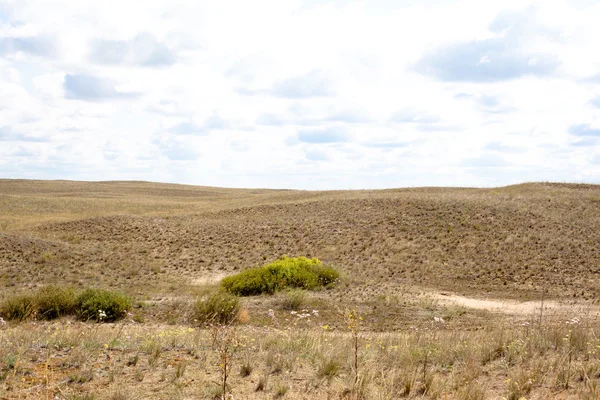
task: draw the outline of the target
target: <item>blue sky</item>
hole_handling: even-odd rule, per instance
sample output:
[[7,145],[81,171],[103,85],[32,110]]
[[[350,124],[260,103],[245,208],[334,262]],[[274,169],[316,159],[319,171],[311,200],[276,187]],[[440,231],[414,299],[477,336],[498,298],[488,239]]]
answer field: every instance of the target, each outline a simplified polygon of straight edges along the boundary
[[600,3],[591,0],[555,1],[350,0],[169,1],[0,0],[0,178],[103,180],[142,180],[218,186],[316,189],[383,188],[413,186],[497,186],[529,181],[600,182],[600,38]]

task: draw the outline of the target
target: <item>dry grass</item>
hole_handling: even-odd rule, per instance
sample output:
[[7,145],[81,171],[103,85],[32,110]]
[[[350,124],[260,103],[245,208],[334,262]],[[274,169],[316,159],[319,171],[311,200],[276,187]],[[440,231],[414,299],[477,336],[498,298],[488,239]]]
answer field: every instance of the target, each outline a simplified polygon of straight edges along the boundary
[[[316,257],[340,270],[343,276],[336,288],[293,296],[289,293],[243,299],[244,323],[235,333],[242,346],[236,350],[227,384],[235,398],[304,398],[393,399],[411,397],[459,399],[517,398],[597,398],[600,392],[599,315],[596,292],[600,281],[600,186],[533,183],[493,189],[418,189],[316,192],[225,189],[135,182],[0,181],[0,277],[0,300],[50,284],[79,288],[94,286],[119,289],[136,298],[136,306],[124,322],[112,325],[86,324],[63,318],[56,324],[32,321],[0,326],[0,398],[97,399],[139,398],[156,399],[212,398],[219,395],[219,364],[208,330],[195,328],[193,301],[211,292],[221,277],[272,261],[282,255]],[[541,300],[542,289],[549,309],[544,311],[541,329],[539,308],[510,314],[473,308],[445,301],[440,291],[484,299]],[[353,309],[362,317],[358,351],[340,310]],[[579,324],[565,324],[577,316]]]
[[[595,330],[581,326],[565,326],[529,331],[498,327],[491,324],[482,330],[473,332],[449,330],[442,326],[381,334],[365,333],[359,351],[359,361],[362,371],[357,382],[354,377],[352,338],[340,331],[326,330],[316,324],[303,330],[278,329],[274,327],[239,327],[236,332],[237,348],[230,360],[231,372],[244,368],[245,374],[230,373],[227,390],[237,398],[264,398],[265,392],[268,396],[312,399],[359,395],[369,398],[395,399],[402,397],[450,398],[540,398],[592,398],[600,379],[600,343]],[[6,398],[66,398],[83,393],[103,393],[96,398],[105,398],[117,390],[125,390],[142,398],[206,398],[213,395],[221,378],[220,355],[212,346],[213,340],[210,330],[154,325],[141,325],[128,322],[123,325],[92,325],[70,321],[68,325],[44,323],[11,326],[0,331],[0,338],[3,378],[0,382],[0,394]],[[576,343],[569,345],[568,335],[577,335]],[[243,367],[252,359],[252,367]],[[566,386],[567,372],[571,381]],[[255,392],[260,381],[262,389]]]

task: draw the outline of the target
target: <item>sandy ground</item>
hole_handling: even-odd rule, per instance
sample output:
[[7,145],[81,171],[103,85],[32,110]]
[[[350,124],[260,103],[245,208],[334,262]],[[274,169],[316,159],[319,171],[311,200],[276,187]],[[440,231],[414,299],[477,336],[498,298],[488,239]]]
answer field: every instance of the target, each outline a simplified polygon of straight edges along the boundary
[[[541,301],[532,301],[522,302],[507,300],[487,299],[473,298],[447,293],[432,293],[431,296],[443,304],[450,305],[457,305],[469,308],[511,315],[539,315],[542,305]],[[595,319],[600,317],[600,308],[598,305],[577,303],[569,303],[550,300],[543,301],[543,313],[546,315],[556,315],[578,317],[584,316]]]

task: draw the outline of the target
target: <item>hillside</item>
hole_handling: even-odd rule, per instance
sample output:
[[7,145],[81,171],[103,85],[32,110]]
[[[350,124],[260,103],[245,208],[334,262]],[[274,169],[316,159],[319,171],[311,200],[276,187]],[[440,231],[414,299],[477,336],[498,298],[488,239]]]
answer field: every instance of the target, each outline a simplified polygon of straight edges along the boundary
[[482,294],[505,298],[536,298],[543,288],[556,298],[592,297],[600,283],[600,186],[567,184],[535,183],[490,189],[420,188],[373,191],[306,191],[226,189],[140,182],[87,182],[0,180],[0,283],[16,289],[54,282],[69,283],[84,286],[92,282],[104,285],[166,294],[274,259],[284,254],[314,256],[336,266],[345,274],[347,284],[335,289],[342,295],[365,299],[393,292],[408,285],[472,295]]

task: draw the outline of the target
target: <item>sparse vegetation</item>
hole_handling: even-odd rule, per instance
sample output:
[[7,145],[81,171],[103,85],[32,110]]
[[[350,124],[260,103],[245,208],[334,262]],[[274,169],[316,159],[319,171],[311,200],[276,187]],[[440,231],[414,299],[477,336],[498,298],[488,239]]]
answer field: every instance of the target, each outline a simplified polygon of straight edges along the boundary
[[[28,400],[59,397],[66,399],[155,398],[282,398],[399,399],[577,398],[598,399],[600,389],[600,352],[597,279],[600,263],[597,202],[600,186],[531,184],[492,189],[417,189],[353,192],[249,191],[140,183],[0,182],[0,397]],[[89,301],[88,314],[77,319],[81,296],[92,285],[135,296],[141,302],[112,310],[103,301]],[[277,294],[240,299],[226,290],[214,291],[224,277],[249,293]],[[261,273],[238,274],[243,266],[256,265]],[[93,324],[113,317],[124,317],[120,324]],[[91,298],[120,299],[94,290]],[[308,257],[276,259],[282,254],[302,254]],[[328,267],[318,260],[337,266],[344,279]],[[236,332],[228,337],[221,328]]]
[[264,294],[271,294],[287,288],[298,288],[310,290],[334,284],[339,278],[339,273],[334,268],[323,265],[321,261],[315,258],[298,257],[294,258],[283,256],[277,260],[264,266],[247,270],[235,275],[227,277],[222,280],[222,287],[229,292],[241,296],[248,296]]

